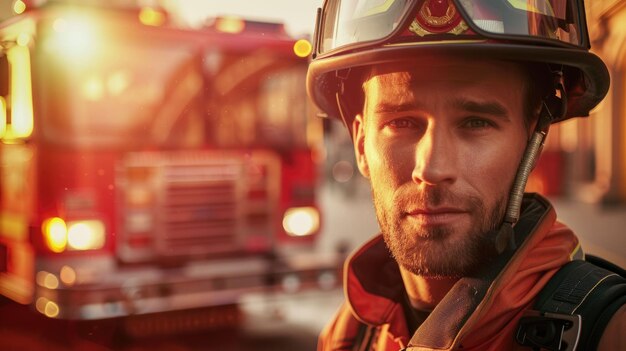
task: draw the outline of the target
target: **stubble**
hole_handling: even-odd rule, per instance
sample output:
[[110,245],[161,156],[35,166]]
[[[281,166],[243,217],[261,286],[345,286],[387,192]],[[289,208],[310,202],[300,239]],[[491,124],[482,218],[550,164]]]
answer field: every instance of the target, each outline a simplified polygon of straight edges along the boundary
[[[494,244],[495,233],[504,216],[506,196],[497,199],[492,208],[488,209],[480,198],[470,195],[458,196],[446,189],[433,187],[425,191],[418,192],[400,188],[388,204],[383,201],[384,197],[372,186],[372,195],[379,224],[386,244],[395,260],[408,271],[418,275],[430,277],[460,277],[470,275],[491,262],[497,255]],[[436,207],[443,204],[457,204],[468,210],[471,216],[471,226],[462,233],[455,233],[455,228],[450,226],[414,227],[408,225],[406,219],[406,211],[413,206],[424,208]]]

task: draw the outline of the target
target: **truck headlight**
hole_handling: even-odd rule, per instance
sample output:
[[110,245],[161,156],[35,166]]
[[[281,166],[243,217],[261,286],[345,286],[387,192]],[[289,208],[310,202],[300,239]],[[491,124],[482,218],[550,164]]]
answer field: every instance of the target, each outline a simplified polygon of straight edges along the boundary
[[319,228],[320,222],[319,213],[317,209],[313,207],[295,207],[287,210],[284,215],[282,224],[285,231],[289,234],[295,236],[306,236],[315,233]]
[[94,250],[102,248],[104,246],[105,238],[105,233],[104,224],[98,220],[81,220],[83,221],[68,222],[68,229],[67,233],[68,237],[68,248],[75,250]]
[[46,244],[51,251],[59,253],[67,249],[72,250],[94,250],[102,248],[105,242],[105,227],[103,222],[95,219],[66,222],[62,219],[58,217],[54,217],[43,222],[42,230]]

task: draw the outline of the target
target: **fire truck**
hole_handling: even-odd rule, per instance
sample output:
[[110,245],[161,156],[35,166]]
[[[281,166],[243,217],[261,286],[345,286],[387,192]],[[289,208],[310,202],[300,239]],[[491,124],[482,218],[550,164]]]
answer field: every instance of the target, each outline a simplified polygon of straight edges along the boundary
[[155,8],[126,9],[56,3],[29,10],[0,24],[0,294],[55,319],[92,320],[234,304],[246,293],[332,287],[337,281],[341,259],[336,253],[320,254],[313,251],[322,220],[316,198],[322,131],[304,92],[309,43],[289,36],[282,25],[221,17],[196,30],[174,26],[165,12]]

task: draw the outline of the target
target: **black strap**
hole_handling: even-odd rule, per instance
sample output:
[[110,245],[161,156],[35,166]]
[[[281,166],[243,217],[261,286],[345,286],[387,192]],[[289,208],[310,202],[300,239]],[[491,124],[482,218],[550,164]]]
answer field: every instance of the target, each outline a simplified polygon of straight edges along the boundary
[[623,268],[613,263],[595,255],[585,254],[584,260],[597,266],[618,274],[621,276],[626,278],[626,270]]
[[588,262],[578,260],[570,262],[566,265],[553,277],[542,291],[535,305],[536,310],[541,311],[573,315],[580,306],[594,289],[598,288],[600,283],[604,280],[612,276],[618,276],[618,274],[596,266]]
[[605,328],[613,315],[620,307],[626,303],[626,279],[619,274],[586,261],[575,260],[562,267],[547,284],[539,294],[533,311],[529,311],[528,315],[521,319],[515,339],[521,344],[537,350],[542,349],[562,351],[567,350],[595,350]]

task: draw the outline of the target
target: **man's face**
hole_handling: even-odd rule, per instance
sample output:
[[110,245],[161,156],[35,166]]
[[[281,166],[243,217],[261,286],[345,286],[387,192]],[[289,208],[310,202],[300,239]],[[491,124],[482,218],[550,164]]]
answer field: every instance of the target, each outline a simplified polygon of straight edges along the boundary
[[449,58],[426,66],[415,66],[401,71],[376,73],[364,84],[365,98],[364,113],[356,118],[353,126],[358,165],[363,175],[370,179],[376,212],[386,242],[398,264],[416,274],[434,277],[460,277],[471,273],[488,262],[496,255],[492,239],[503,218],[510,189],[528,137],[523,118],[524,85],[526,81],[518,65],[496,61],[470,62]]

